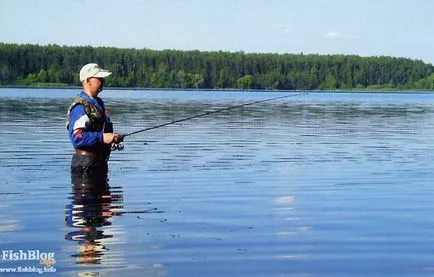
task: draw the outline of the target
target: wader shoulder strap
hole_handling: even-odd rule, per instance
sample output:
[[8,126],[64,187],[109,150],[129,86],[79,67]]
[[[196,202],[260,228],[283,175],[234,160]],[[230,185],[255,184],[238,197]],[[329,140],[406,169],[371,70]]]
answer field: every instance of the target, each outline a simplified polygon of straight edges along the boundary
[[68,128],[69,123],[70,119],[70,115],[71,111],[75,106],[80,104],[84,106],[85,112],[87,115],[91,120],[96,122],[101,120],[103,116],[102,112],[95,106],[88,102],[84,99],[81,97],[77,97],[69,107],[67,112],[66,121],[66,128]]

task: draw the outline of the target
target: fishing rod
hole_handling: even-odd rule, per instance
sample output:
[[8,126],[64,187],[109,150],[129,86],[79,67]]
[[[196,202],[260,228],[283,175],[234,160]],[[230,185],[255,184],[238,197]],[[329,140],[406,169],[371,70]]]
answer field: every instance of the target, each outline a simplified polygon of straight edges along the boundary
[[174,124],[190,120],[197,118],[206,116],[212,114],[230,110],[247,106],[276,100],[308,94],[310,92],[304,92],[300,93],[276,97],[255,101],[242,104],[238,105],[235,105],[224,108],[219,109],[206,112],[192,116],[172,121],[157,125],[145,128],[135,131],[128,133],[120,134],[119,136],[120,142],[112,144],[112,150],[123,150],[124,146],[122,142],[125,137],[155,129]]
[[281,96],[272,98],[265,99],[251,102],[238,105],[230,106],[228,107],[215,110],[206,112],[192,116],[172,121],[157,125],[145,128],[135,131],[128,133],[122,134],[121,136],[122,138],[143,132],[144,132],[155,129],[174,124],[190,120],[197,118],[206,116],[212,114],[239,108],[247,106],[276,100],[308,94],[308,92],[304,92],[302,93],[294,94]]

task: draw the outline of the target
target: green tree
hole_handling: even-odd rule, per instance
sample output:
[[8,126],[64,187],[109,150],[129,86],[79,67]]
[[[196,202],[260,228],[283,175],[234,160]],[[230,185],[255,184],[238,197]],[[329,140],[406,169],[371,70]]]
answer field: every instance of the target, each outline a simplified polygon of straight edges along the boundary
[[96,62],[115,73],[107,81],[108,86],[135,87],[186,88],[233,88],[278,89],[293,90],[297,89],[380,88],[432,89],[431,76],[434,72],[433,65],[416,60],[383,56],[379,57],[362,57],[354,55],[320,55],[226,52],[222,51],[210,52],[166,50],[159,51],[146,49],[121,49],[110,47],[93,47],[87,46],[73,47],[52,45],[44,46],[24,44],[25,45],[0,43],[0,85],[22,84],[29,85],[40,83],[63,83],[69,85],[79,85],[78,72],[83,65],[89,62]]
[[434,90],[434,73],[432,74],[426,78],[424,78],[420,80],[415,83],[415,87],[418,89],[421,89]]
[[237,80],[237,88],[240,89],[251,89],[253,84],[253,76],[251,75],[245,75]]

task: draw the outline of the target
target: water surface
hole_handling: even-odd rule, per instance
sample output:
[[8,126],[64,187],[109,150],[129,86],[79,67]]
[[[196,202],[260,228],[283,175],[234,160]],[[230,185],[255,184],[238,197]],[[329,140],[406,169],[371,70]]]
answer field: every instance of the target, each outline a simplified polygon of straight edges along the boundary
[[[55,253],[56,275],[74,276],[97,273],[102,276],[249,276],[430,276],[434,274],[434,231],[433,146],[434,98],[429,94],[387,93],[312,93],[264,92],[158,91],[108,90],[101,94],[118,131],[128,132],[217,109],[287,94],[292,97],[222,112],[128,137],[123,151],[111,153],[108,187],[84,193],[72,186],[69,168],[72,151],[65,128],[65,112],[78,90],[0,89],[0,209],[0,251],[37,250]],[[86,234],[80,226],[79,215],[88,212],[99,213],[94,222],[95,230]],[[39,261],[12,261],[0,258],[0,268],[38,265]],[[83,195],[95,199],[89,211],[84,208]],[[77,214],[76,221],[67,221]]]

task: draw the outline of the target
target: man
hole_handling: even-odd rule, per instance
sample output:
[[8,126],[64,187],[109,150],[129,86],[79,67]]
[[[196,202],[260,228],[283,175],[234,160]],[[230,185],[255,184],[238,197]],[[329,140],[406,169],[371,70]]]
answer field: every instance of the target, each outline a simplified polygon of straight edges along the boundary
[[75,149],[75,153],[72,158],[71,167],[72,172],[90,174],[99,173],[104,174],[107,170],[107,163],[110,153],[112,144],[121,142],[123,138],[118,134],[113,132],[113,127],[102,100],[98,95],[103,89],[104,79],[113,73],[101,68],[96,63],[89,63],[82,67],[80,71],[80,80],[83,86],[83,90],[69,107],[67,115],[67,127],[70,139]]

